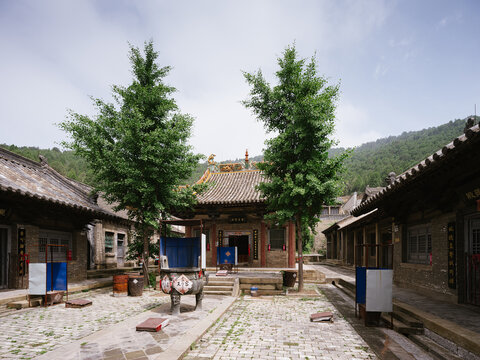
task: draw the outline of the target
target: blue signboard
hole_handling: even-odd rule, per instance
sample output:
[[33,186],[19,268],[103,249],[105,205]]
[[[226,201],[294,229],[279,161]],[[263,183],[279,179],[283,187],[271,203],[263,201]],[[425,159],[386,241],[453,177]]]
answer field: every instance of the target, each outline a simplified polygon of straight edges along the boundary
[[47,263],[47,291],[67,291],[67,262],[61,262],[59,263]]
[[166,255],[168,259],[168,264],[170,268],[193,267],[198,267],[199,265],[198,261],[201,251],[201,241],[200,237],[186,238],[166,238],[162,237],[160,240],[160,255]]
[[220,264],[229,264],[236,265],[235,262],[235,254],[236,248],[234,247],[221,247],[217,248],[217,263]]

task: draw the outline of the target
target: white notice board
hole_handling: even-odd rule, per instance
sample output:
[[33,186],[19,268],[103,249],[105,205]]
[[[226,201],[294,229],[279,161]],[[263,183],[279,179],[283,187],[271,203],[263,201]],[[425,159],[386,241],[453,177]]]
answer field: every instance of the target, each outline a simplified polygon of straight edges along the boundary
[[201,269],[206,269],[206,235],[202,233],[201,236],[201,263],[200,265]]
[[392,292],[393,270],[389,269],[367,269],[366,274],[366,311],[379,312],[392,312]]
[[44,263],[29,263],[29,285],[28,294],[33,295],[46,295],[46,273],[47,265]]

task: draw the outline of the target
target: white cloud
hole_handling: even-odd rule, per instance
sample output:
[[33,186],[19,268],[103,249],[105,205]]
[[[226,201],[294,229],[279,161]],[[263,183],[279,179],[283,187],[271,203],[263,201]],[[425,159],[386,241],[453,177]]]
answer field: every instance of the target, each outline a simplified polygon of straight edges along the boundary
[[337,124],[336,125],[336,136],[339,141],[338,146],[345,147],[354,147],[366,142],[373,141],[381,137],[384,135],[375,130],[373,120],[366,110],[345,101],[342,101],[337,108],[336,115]]

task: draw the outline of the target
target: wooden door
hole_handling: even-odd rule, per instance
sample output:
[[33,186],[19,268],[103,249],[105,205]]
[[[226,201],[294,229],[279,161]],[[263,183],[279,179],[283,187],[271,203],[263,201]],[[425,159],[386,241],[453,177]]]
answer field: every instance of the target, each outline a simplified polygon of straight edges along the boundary
[[7,265],[8,261],[8,229],[4,228],[0,228],[0,288],[7,288],[8,273],[8,269]]

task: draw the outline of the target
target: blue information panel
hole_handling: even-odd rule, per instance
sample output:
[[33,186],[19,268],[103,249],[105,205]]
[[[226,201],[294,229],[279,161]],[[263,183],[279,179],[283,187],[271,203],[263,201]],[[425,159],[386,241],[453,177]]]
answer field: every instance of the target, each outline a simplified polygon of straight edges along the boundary
[[61,262],[59,263],[47,263],[47,291],[67,291],[67,262]]
[[220,264],[230,264],[235,265],[235,252],[236,248],[234,247],[220,247],[218,248],[217,249],[217,263]]
[[366,302],[366,267],[356,267],[356,302],[360,304],[365,304]]
[[166,238],[162,237],[160,240],[160,255],[164,255],[167,256],[169,267],[173,268],[190,267],[199,267],[198,260],[201,250],[201,241],[200,237],[186,238]]

